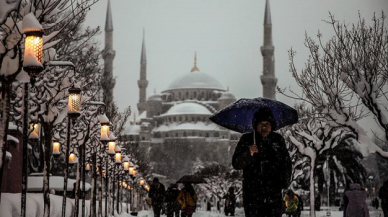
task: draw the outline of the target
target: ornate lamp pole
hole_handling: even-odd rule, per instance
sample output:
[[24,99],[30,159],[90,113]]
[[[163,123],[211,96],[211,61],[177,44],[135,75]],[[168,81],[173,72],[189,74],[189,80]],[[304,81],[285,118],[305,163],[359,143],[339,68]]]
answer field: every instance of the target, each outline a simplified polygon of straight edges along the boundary
[[[25,47],[23,65],[23,69],[27,72],[31,79],[29,80],[33,86],[36,77],[40,75],[38,74],[43,71],[43,36],[44,32],[42,28],[39,23],[35,28],[27,28],[22,30],[26,36],[25,41]],[[28,160],[28,116],[29,98],[28,94],[29,92],[28,83],[24,83],[24,104],[23,127],[23,145],[22,149],[23,153],[22,178],[22,186],[21,209],[21,216],[25,217],[26,213],[26,196],[27,192]]]
[[81,108],[81,89],[73,86],[69,90],[68,107],[67,105],[68,113],[67,132],[67,136],[65,150],[65,163],[66,167],[64,171],[64,186],[63,191],[62,212],[62,217],[66,217],[67,188],[68,175],[69,161],[70,156],[69,153],[71,137],[70,130],[72,121],[74,125],[75,120],[80,116]]

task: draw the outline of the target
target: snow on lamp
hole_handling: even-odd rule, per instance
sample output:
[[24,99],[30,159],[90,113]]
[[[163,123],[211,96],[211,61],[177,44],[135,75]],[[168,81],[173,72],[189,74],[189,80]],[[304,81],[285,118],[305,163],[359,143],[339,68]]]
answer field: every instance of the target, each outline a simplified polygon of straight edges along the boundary
[[39,139],[40,135],[40,125],[36,123],[37,124],[30,124],[30,130],[32,130],[32,131],[29,136],[29,139],[35,139],[35,140]]
[[37,19],[33,13],[25,15],[22,22],[23,32],[26,36],[25,41],[25,45],[23,65],[23,69],[28,73],[30,77],[35,77],[39,76],[39,73],[43,71],[43,36],[44,32],[42,27]]
[[56,156],[60,155],[60,142],[56,139],[54,139],[52,145],[52,153],[55,157]]
[[115,162],[116,164],[120,164],[123,162],[121,161],[122,159],[121,149],[120,146],[117,145],[115,151]]
[[79,117],[80,116],[81,108],[81,89],[77,87],[71,87],[68,92],[69,92],[68,105],[68,115],[71,119],[75,119]]
[[110,133],[109,119],[105,116],[107,115],[102,115],[98,118],[100,119],[101,131],[100,141],[106,143],[110,141],[109,137]]
[[126,155],[123,160],[123,165],[124,171],[128,171],[129,169],[129,164],[130,166],[129,159]]

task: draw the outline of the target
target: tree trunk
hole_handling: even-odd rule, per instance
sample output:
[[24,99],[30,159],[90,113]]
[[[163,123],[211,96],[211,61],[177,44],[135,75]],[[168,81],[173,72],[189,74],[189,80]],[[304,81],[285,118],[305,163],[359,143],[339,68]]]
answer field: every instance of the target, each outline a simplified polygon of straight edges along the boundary
[[[102,198],[102,187],[103,183],[102,172],[102,166],[100,165],[99,174],[100,174],[99,177],[100,182],[99,183],[99,211],[98,209],[99,213],[99,217],[102,217],[103,216],[102,203],[103,203]],[[102,161],[100,161],[100,163],[101,164]],[[106,207],[105,208],[106,210]]]
[[8,125],[9,121],[10,103],[10,96],[12,89],[12,85],[8,84],[9,83],[2,82],[2,97],[0,105],[1,113],[0,134],[0,204],[1,202],[1,194],[3,175],[4,166],[2,165],[5,163],[7,146]]
[[40,137],[44,139],[44,158],[43,179],[43,187],[44,207],[44,217],[50,217],[50,192],[49,185],[50,179],[51,159],[51,151],[52,153],[51,144],[51,134],[52,130],[50,124],[48,123],[42,123],[42,125],[44,132],[44,137]]
[[79,147],[78,150],[78,160],[79,158],[77,165],[76,181],[75,198],[75,217],[78,217],[79,213],[79,206],[80,188],[80,181],[81,165],[82,165],[80,161],[82,161],[83,151],[82,147]]
[[90,208],[90,215],[91,217],[95,217],[96,215],[96,183],[97,179],[96,172],[97,165],[96,154],[95,151],[92,155],[92,168],[91,166],[92,172],[92,186],[91,191]]
[[316,217],[315,210],[315,182],[314,177],[315,163],[315,159],[311,159],[310,177],[310,217]]

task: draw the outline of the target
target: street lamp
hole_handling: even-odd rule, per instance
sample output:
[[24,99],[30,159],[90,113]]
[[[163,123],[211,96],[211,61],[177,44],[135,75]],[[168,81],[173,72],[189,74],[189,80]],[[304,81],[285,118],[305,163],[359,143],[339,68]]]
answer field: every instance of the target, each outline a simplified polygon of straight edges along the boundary
[[23,31],[26,36],[25,41],[25,49],[24,54],[23,67],[24,71],[26,71],[30,77],[34,78],[39,76],[39,73],[43,71],[43,36],[44,32],[43,29],[27,28],[29,29],[24,29]]
[[105,143],[110,141],[109,137],[110,133],[110,131],[109,120],[105,114],[99,117],[100,121],[101,129],[101,135],[100,140]]
[[69,164],[72,164],[70,165],[76,164],[76,156],[74,152],[72,152],[74,151],[70,152],[69,157]]
[[68,103],[68,114],[69,118],[73,119],[73,120],[79,117],[80,116],[81,108],[81,89],[73,86],[68,90],[69,94]]
[[123,160],[123,165],[124,171],[128,171],[129,169],[129,164],[130,166],[129,159],[126,155]]
[[139,182],[139,183],[142,187],[145,183],[145,181],[142,177]]
[[29,136],[29,139],[38,140],[40,136],[40,125],[37,123],[33,124],[30,124],[30,128],[32,131]]
[[91,166],[89,165],[91,164],[87,163],[85,169],[86,171],[90,171]]
[[137,172],[137,170],[135,169],[133,169],[133,173],[132,173],[134,177],[136,176]]
[[133,175],[134,166],[130,161],[129,163],[129,167],[128,171],[131,176]]
[[115,162],[116,164],[120,164],[122,163],[121,159],[122,159],[121,149],[120,146],[117,145],[115,151]]
[[56,139],[54,139],[52,145],[52,154],[55,156],[59,156],[60,154],[60,149],[61,145],[59,141]]

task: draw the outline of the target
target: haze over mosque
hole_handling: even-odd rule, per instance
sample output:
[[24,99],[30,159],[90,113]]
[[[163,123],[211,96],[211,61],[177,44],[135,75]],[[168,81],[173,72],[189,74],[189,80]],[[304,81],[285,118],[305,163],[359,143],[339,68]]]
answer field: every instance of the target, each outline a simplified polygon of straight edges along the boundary
[[[213,113],[236,101],[236,97],[215,78],[201,70],[197,63],[197,56],[195,52],[193,68],[182,76],[174,80],[166,89],[147,98],[146,94],[148,85],[147,76],[147,65],[145,37],[143,32],[143,38],[140,62],[140,79],[138,80],[139,96],[137,107],[139,115],[129,124],[123,134],[131,141],[138,144],[141,149],[146,152],[153,166],[154,172],[167,177],[171,180],[176,180],[183,175],[192,173],[191,169],[197,160],[207,164],[215,162],[226,165],[230,164],[232,154],[241,134],[220,127],[211,122],[209,118]],[[263,73],[261,77],[264,98],[275,99],[275,90],[277,82],[274,70],[274,47],[272,43],[272,28],[269,1],[267,0],[264,15],[264,43],[260,50],[263,56]],[[115,53],[113,46],[113,23],[109,0],[108,2],[105,31],[105,53],[110,55],[104,55],[105,71],[113,72],[112,66]]]

